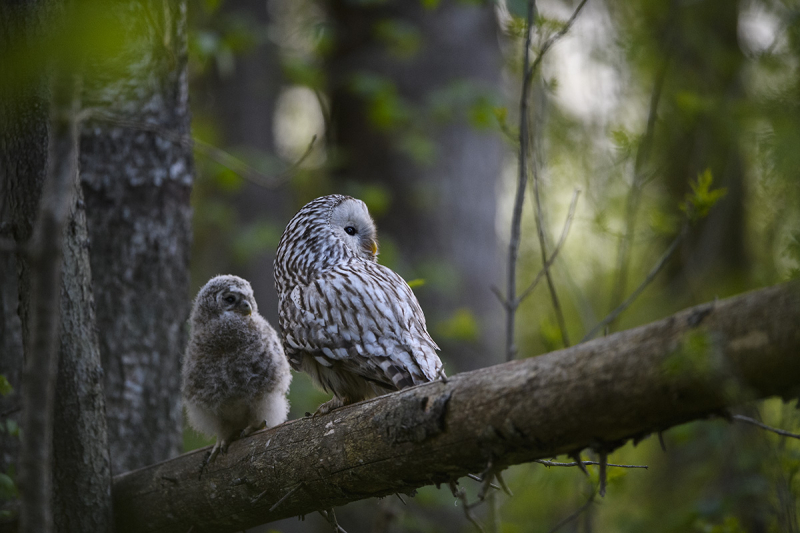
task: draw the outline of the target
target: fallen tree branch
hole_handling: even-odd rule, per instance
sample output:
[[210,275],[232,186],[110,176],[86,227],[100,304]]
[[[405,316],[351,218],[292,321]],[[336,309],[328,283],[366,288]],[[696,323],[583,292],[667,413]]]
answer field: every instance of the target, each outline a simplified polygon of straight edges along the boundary
[[[795,398],[800,388],[800,287],[788,283],[685,310],[660,321],[545,355],[451,376],[446,383],[434,382],[342,408],[327,415],[291,421],[236,442],[198,479],[197,473],[206,451],[200,450],[114,478],[113,496],[116,532],[233,532],[286,517],[313,513],[365,498],[411,492],[420,486],[444,483],[485,468],[489,459],[497,470],[510,465],[577,452],[589,446],[603,457],[626,442],[692,420],[719,415],[731,406],[771,395]],[[304,488],[286,495],[302,482]]]

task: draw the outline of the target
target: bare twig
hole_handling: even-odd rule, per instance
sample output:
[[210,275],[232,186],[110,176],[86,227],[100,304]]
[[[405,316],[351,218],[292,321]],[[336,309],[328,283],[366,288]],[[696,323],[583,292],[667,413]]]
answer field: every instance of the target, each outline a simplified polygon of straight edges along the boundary
[[747,416],[735,414],[731,418],[739,421],[754,425],[763,429],[777,434],[782,436],[791,438],[800,439],[800,434],[796,434],[782,429],[774,428]]
[[555,261],[565,241],[574,218],[575,210],[580,191],[579,189],[576,189],[573,194],[568,213],[560,238],[550,257],[546,262],[533,281],[517,299],[517,303],[521,303],[533,290],[537,285],[546,272]]
[[528,112],[528,97],[530,90],[531,78],[528,74],[530,57],[530,48],[535,7],[534,0],[529,0],[528,5],[523,70],[524,75],[520,99],[519,130],[519,154],[517,187],[512,216],[508,264],[506,299],[507,303],[506,308],[507,321],[506,326],[506,358],[509,362],[515,357],[517,349],[515,342],[516,292],[516,270],[521,238],[521,227],[525,190],[527,182]]
[[[526,77],[532,77],[533,74],[538,67],[547,51],[561,38],[568,32],[588,0],[582,0],[564,26],[555,34],[548,39],[542,47],[528,70],[525,71]],[[530,22],[528,26],[530,29]]]
[[335,514],[334,510],[332,508],[327,510],[320,510],[318,511],[332,527],[335,533],[347,533],[338,523]]
[[576,519],[591,506],[597,493],[593,492],[582,506],[571,515],[563,519],[554,526],[548,533],[554,533],[560,529],[560,528]]
[[598,453],[600,461],[599,462],[599,494],[601,497],[605,497],[607,478],[607,452],[603,451]]
[[464,489],[457,486],[455,481],[451,481],[449,484],[453,496],[460,500],[466,517],[469,522],[471,522],[480,533],[485,533],[484,529],[471,512],[472,505],[468,503],[466,492]]
[[[467,477],[481,483],[485,483],[485,479],[480,476],[473,474],[468,474]],[[489,486],[495,489],[500,491],[501,487],[490,482]]]
[[264,174],[242,160],[226,151],[202,140],[165,129],[157,125],[120,118],[101,110],[93,109],[86,112],[87,119],[122,127],[155,133],[171,141],[190,149],[194,148],[217,163],[256,185],[266,188],[275,188],[286,182],[311,153],[318,137],[313,136],[304,152],[299,159],[282,172],[276,175],[270,176]]
[[[565,463],[563,462],[556,462],[545,460],[534,460],[538,463],[548,467],[579,467],[583,465],[599,465],[602,463],[595,461],[585,461]],[[636,465],[618,464],[606,463],[606,466],[611,467],[631,468],[644,469],[648,469],[648,465]]]
[[610,313],[585,335],[581,342],[585,342],[592,339],[599,331],[612,322],[633,303],[644,290],[656,277],[676,250],[688,232],[688,222],[686,222],[682,229],[656,264],[647,275],[645,279],[633,292],[627,299]]

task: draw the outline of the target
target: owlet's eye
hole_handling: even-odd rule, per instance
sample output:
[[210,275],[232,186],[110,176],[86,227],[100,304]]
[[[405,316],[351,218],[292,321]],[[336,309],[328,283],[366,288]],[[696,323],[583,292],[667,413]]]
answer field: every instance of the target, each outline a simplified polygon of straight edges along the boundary
[[236,299],[234,296],[230,295],[224,298],[224,301],[229,304],[231,304],[235,303]]
[[355,235],[356,233],[356,229],[352,226],[348,226],[344,228],[344,231],[349,235]]

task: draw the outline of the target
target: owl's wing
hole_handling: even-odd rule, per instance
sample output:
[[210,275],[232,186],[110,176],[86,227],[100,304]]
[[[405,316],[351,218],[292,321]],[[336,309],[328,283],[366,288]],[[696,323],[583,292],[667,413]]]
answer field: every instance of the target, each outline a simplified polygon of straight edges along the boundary
[[295,327],[284,327],[284,336],[293,366],[299,366],[302,353],[310,354],[323,366],[330,367],[335,365],[393,390],[436,379],[443,365],[436,353],[438,347],[428,334],[423,313],[415,296],[405,281],[390,269],[373,262],[359,261],[341,265],[324,272],[308,284],[296,286],[283,306],[283,310]]

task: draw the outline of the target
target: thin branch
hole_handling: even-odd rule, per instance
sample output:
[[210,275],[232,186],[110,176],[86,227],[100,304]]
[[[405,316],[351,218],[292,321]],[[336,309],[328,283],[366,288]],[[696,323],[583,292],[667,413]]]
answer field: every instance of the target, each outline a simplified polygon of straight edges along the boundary
[[285,170],[278,174],[269,176],[259,171],[241,159],[222,149],[199,139],[168,130],[154,124],[119,118],[97,109],[91,109],[86,111],[86,117],[90,120],[107,123],[111,125],[155,133],[171,141],[190,149],[193,148],[210,159],[250,182],[263,188],[275,188],[286,182],[311,153],[318,137],[313,136],[302,156]]
[[576,189],[573,194],[568,213],[560,238],[554,250],[549,258],[532,282],[519,297],[517,300],[517,304],[521,303],[533,290],[537,285],[546,272],[555,261],[565,241],[574,218],[575,210],[578,198],[580,193],[580,189]]
[[630,255],[629,251],[634,237],[637,214],[645,181],[645,177],[642,168],[649,155],[653,139],[658,107],[669,62],[669,53],[658,70],[651,95],[645,133],[637,149],[633,171],[633,182],[626,202],[625,231],[619,242],[617,253],[617,278],[612,290],[611,301],[611,308],[616,307],[622,299],[626,286],[630,261]]
[[[533,74],[549,49],[562,37],[567,33],[588,0],[582,0],[562,29],[546,41],[531,64],[530,52],[534,18],[536,9],[534,0],[529,0],[528,4],[526,24],[526,36],[523,67],[523,80],[520,98],[519,131],[519,156],[517,188],[512,216],[509,252],[506,297],[502,298],[498,290],[498,296],[506,309],[506,361],[514,360],[517,350],[515,342],[515,321],[519,300],[516,295],[516,269],[520,246],[522,213],[528,170],[527,154],[529,138],[528,123],[528,100]],[[558,310],[561,325],[563,320],[547,266],[547,258],[545,249],[542,245],[544,271]],[[562,336],[565,341],[565,346],[569,345],[565,328],[562,326]]]
[[[573,13],[562,28],[562,29],[548,39],[542,47],[528,70],[525,70],[526,78],[532,77],[533,74],[538,67],[547,51],[560,39],[568,32],[583,8],[587,2],[587,0],[582,0]],[[530,29],[530,24],[528,26]]]
[[563,519],[554,526],[548,533],[554,533],[560,529],[560,528],[576,519],[591,506],[597,493],[598,492],[593,492],[584,504],[577,510],[571,515]]
[[472,505],[468,503],[466,492],[463,488],[457,488],[456,482],[452,481],[449,484],[453,496],[460,500],[466,517],[469,522],[471,522],[480,533],[485,533],[484,529],[471,512]]
[[599,464],[599,496],[604,497],[606,492],[607,476],[607,451],[602,451],[598,453],[600,459]]
[[506,298],[507,303],[506,308],[507,319],[506,328],[506,360],[510,361],[515,357],[517,350],[515,342],[516,292],[516,270],[521,238],[521,227],[525,190],[527,182],[528,110],[528,96],[530,91],[531,77],[527,75],[529,69],[531,37],[536,3],[532,0],[528,1],[523,71],[524,75],[520,99],[519,130],[519,154],[517,187],[512,215],[511,230],[509,250]]
[[320,510],[318,511],[332,527],[335,533],[347,533],[338,523],[335,514],[334,510],[332,508],[327,510]]
[[769,426],[752,418],[742,415],[738,415],[734,414],[731,418],[754,425],[763,429],[777,434],[782,436],[791,438],[800,439],[800,434],[791,433],[791,432]]
[[647,275],[645,279],[633,292],[627,299],[602,320],[591,330],[587,333],[581,341],[582,343],[592,339],[599,331],[612,322],[633,303],[644,290],[655,278],[663,268],[674,253],[688,232],[688,223],[685,223],[682,229],[656,264]]
[[570,343],[567,331],[566,324],[549,267],[547,259],[547,253],[544,231],[544,220],[540,196],[540,182],[536,165],[532,165],[533,196],[537,233],[543,266],[542,270],[547,281],[552,303],[559,327],[564,347],[569,347]]
[[[532,164],[531,169],[536,226],[544,272],[562,339],[563,347],[569,347],[570,343],[564,316],[548,264],[543,213],[541,204],[539,175],[537,164]],[[547,51],[562,37],[568,32],[585,5],[587,0],[582,0],[562,29],[545,42],[529,70],[524,71],[526,81],[532,78]]]
[[[534,462],[550,467],[579,467],[582,465],[599,465],[602,463],[595,461],[585,461],[565,463],[561,462],[556,462],[545,460],[535,460]],[[606,463],[606,466],[613,467],[643,469],[649,469],[648,465],[636,465],[618,464]]]

